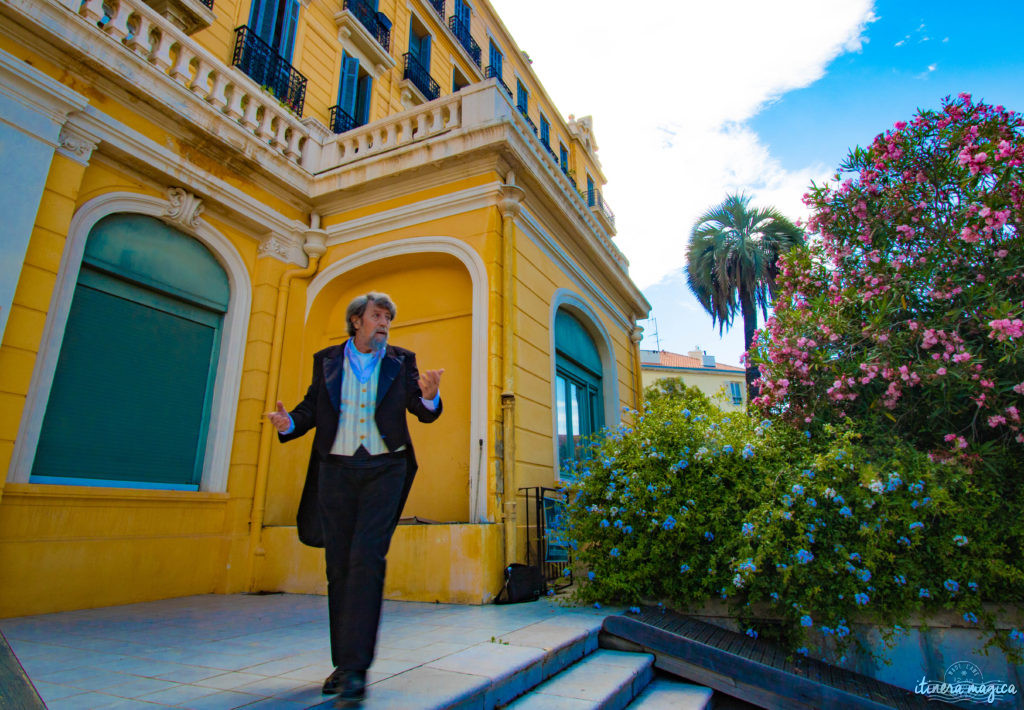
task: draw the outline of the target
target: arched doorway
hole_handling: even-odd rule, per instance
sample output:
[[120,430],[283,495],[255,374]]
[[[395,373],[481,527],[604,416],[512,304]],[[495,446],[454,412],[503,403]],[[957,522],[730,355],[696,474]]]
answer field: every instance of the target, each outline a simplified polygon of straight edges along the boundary
[[584,443],[604,426],[604,370],[601,357],[595,343],[582,323],[565,308],[559,308],[555,315],[555,377],[554,398],[557,442],[558,446],[558,474],[561,479],[572,478],[574,466],[582,454]]

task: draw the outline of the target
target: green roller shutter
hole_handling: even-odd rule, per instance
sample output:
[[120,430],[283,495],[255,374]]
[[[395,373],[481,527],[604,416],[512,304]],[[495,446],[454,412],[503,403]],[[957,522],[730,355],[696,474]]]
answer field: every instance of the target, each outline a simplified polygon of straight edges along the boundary
[[578,320],[564,310],[558,310],[555,320],[556,364],[556,414],[559,451],[559,469],[561,478],[572,478],[572,465],[583,455],[583,449],[590,437],[600,431],[604,424],[604,413],[602,390],[602,369],[600,355],[591,337]]
[[[136,220],[137,229],[155,228],[158,238],[140,236],[134,244],[180,243],[162,253],[175,255],[153,274],[123,266],[155,263],[152,254],[121,254],[116,260],[124,273],[113,273],[112,259],[103,259],[103,271],[85,262],[75,289],[34,462],[31,482],[197,489],[201,479],[221,335],[222,308],[208,305],[226,293],[227,279],[222,269],[201,287],[190,276],[208,266],[212,258],[201,244],[177,232],[170,241],[158,225]],[[110,245],[101,223],[89,238]],[[116,255],[117,249],[107,249],[106,256]],[[201,293],[185,294],[198,287]]]

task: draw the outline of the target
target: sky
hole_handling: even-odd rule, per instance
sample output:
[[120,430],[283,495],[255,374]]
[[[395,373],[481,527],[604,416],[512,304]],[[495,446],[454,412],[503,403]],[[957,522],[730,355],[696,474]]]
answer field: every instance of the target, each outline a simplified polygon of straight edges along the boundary
[[683,273],[688,235],[698,216],[733,192],[747,192],[756,206],[775,206],[792,219],[808,217],[801,198],[811,183],[827,181],[852,147],[869,145],[875,135],[912,116],[918,108],[938,108],[943,97],[966,91],[977,98],[1024,113],[1024,1],[989,0],[985,2],[898,0],[653,0],[638,5],[608,0],[490,0],[564,117],[592,115],[599,159],[608,182],[603,194],[616,216],[616,243],[630,261],[630,275],[653,307],[641,347],[685,353],[697,346],[726,364],[739,365],[743,347],[741,318],[722,336],[688,290]]

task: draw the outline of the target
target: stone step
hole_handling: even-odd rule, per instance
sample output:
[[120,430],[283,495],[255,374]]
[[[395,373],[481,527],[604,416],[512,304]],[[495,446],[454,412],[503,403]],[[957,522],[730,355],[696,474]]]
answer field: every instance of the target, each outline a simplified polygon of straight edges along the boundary
[[[598,616],[565,616],[536,623],[496,638],[493,642],[477,644],[459,652],[368,685],[364,710],[460,710],[470,708],[488,710],[505,705],[598,649],[598,635],[603,619]],[[336,707],[332,699],[315,706],[323,709]]]
[[712,707],[712,696],[714,691],[710,688],[666,677],[659,677],[654,679],[634,701],[627,707],[631,710],[705,710]]
[[601,649],[592,653],[576,664],[538,686],[509,706],[507,710],[620,710],[628,706],[644,689],[651,682],[653,675],[653,655]]

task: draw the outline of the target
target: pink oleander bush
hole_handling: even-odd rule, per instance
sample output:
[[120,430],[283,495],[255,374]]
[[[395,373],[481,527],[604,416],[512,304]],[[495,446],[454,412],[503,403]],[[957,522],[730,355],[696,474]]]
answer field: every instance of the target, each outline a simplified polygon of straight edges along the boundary
[[863,435],[893,434],[938,459],[954,459],[969,470],[1003,478],[1008,496],[1017,496],[1024,466],[1024,362],[1021,345],[1024,333],[1024,129],[1018,113],[976,102],[965,93],[878,136],[867,149],[854,149],[831,183],[813,187],[804,200],[814,213],[808,224],[809,244],[783,257],[775,312],[759,334],[750,358],[760,366],[759,396],[752,403],[761,410],[812,431],[849,419]]

